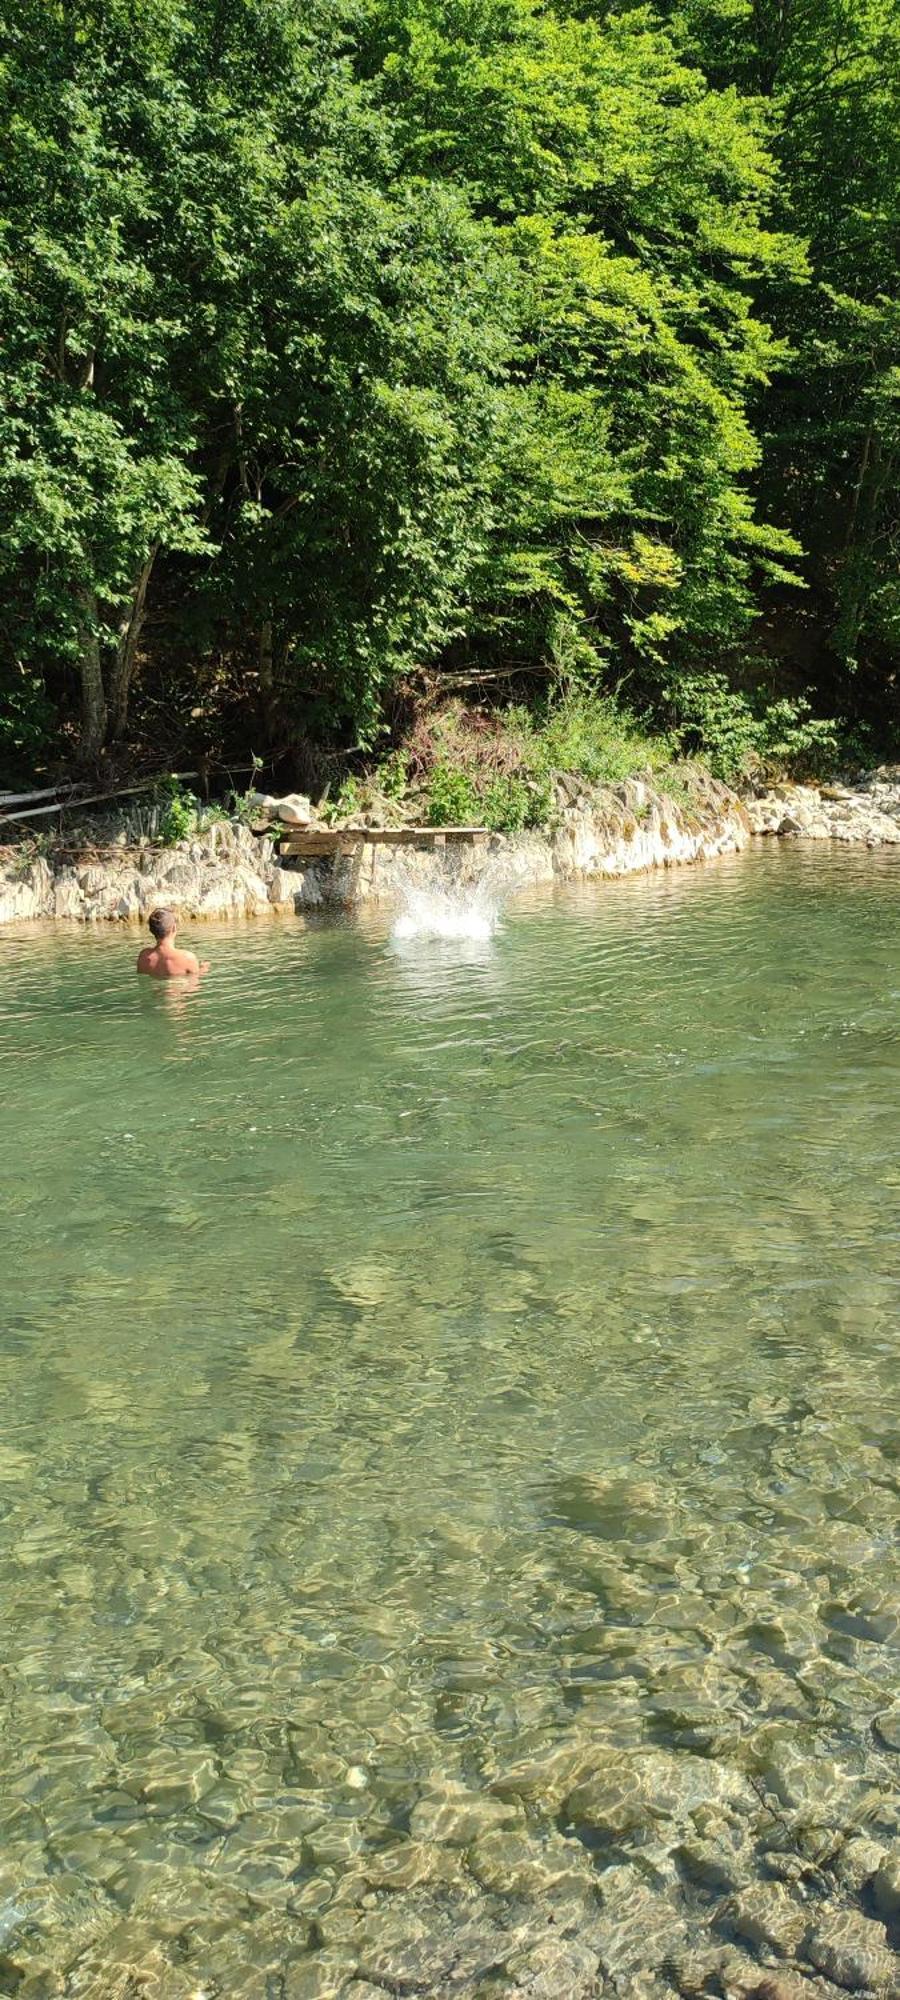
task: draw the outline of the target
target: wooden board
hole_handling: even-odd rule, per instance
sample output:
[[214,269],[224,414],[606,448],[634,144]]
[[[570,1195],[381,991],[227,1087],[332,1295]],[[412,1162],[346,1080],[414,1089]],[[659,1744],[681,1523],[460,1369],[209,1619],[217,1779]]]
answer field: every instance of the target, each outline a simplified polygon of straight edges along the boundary
[[436,847],[445,845],[448,840],[463,844],[474,844],[488,837],[489,829],[479,826],[449,826],[441,827],[419,826],[395,828],[372,828],[355,826],[339,828],[284,828],[279,839],[280,856],[309,858],[349,851],[363,844],[410,845],[420,847]]

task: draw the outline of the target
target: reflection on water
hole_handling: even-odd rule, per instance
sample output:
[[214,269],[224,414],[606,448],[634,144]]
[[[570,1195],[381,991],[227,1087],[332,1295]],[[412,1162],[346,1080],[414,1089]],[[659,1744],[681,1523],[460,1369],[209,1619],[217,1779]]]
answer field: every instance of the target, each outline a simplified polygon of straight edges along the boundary
[[752,1992],[771,1960],[793,1960],[825,1991],[886,1988],[897,1907],[897,1430],[899,873],[894,863],[780,851],[693,872],[512,904],[496,937],[473,955],[423,937],[392,949],[384,920],[209,931],[213,973],[196,993],[134,980],[130,933],[0,935],[0,1589],[3,1611],[0,1992],[140,1995],[532,1995]]

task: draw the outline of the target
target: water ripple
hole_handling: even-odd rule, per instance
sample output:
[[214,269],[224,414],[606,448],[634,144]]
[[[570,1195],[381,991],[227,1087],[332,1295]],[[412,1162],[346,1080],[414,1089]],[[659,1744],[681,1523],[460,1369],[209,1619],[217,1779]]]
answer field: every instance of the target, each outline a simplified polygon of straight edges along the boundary
[[[841,1857],[863,1829],[876,1852],[896,1838],[896,1380],[900,870],[879,859],[780,848],[701,870],[519,898],[475,946],[418,934],[391,941],[391,916],[205,928],[213,972],[195,993],[136,981],[128,931],[0,933],[0,1600],[4,1609],[1,1977],[64,1993],[266,1991],[353,1995],[356,1981],[434,1995],[577,1990],[587,1962],[621,1988],[724,1940],[766,1960],[765,1922],[880,1926],[873,1887],[855,1890]],[[755,1944],[732,1898],[754,1894]]]

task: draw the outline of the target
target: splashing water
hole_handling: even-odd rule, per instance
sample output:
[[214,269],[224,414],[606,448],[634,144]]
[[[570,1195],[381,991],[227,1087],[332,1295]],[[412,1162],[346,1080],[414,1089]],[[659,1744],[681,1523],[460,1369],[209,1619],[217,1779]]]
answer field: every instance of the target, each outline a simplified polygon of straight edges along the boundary
[[402,942],[417,938],[441,940],[485,942],[491,938],[496,930],[499,914],[497,897],[483,877],[478,883],[427,889],[405,882],[401,886],[402,906],[392,926],[392,939]]

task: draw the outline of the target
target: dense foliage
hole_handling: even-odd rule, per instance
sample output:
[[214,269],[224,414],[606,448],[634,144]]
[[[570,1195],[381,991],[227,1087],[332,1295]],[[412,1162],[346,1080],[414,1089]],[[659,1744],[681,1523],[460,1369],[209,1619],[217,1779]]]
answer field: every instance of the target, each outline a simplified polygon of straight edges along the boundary
[[72,753],[93,764],[120,745],[212,759],[241,743],[294,763],[306,743],[377,744],[409,690],[470,687],[496,701],[555,686],[596,695],[628,683],[628,701],[725,766],[766,741],[815,741],[804,701],[887,744],[898,713],[900,22],[885,0],[657,0],[552,0],[8,0],[0,33],[0,526],[0,770]]

